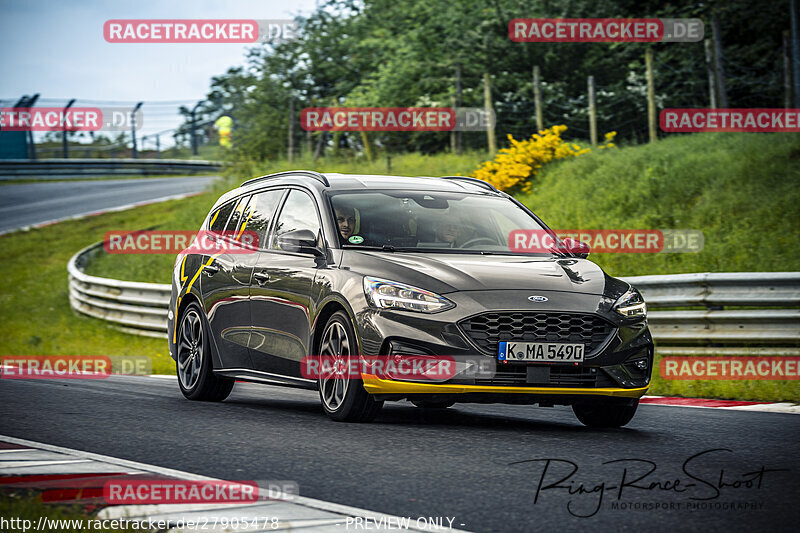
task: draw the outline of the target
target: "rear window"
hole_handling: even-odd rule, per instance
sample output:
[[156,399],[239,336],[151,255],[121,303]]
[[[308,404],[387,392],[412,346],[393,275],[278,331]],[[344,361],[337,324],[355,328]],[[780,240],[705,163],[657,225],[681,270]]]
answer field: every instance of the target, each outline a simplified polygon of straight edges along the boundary
[[232,214],[227,227],[227,235],[232,238],[238,241],[242,234],[247,228],[252,210],[250,201],[251,197],[247,196],[240,199]]
[[220,233],[224,230],[227,222],[236,202],[234,200],[223,205],[212,214],[209,220],[208,229],[213,232]]

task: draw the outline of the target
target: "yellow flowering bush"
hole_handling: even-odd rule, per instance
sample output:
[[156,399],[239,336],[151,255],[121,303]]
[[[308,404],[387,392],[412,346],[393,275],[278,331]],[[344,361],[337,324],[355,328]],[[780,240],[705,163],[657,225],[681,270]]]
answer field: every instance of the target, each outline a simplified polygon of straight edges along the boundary
[[604,138],[604,142],[598,148],[602,149],[607,148],[613,148],[616,146],[613,141],[617,133],[616,131],[612,131],[605,134]]
[[[568,129],[566,125],[557,125],[534,134],[529,140],[519,141],[515,140],[512,135],[508,135],[510,146],[499,151],[493,160],[484,162],[471,176],[488,182],[498,189],[506,191],[517,188],[522,192],[529,192],[532,185],[532,179],[543,165],[554,160],[569,158],[590,152],[590,148],[582,148],[575,144],[571,144],[561,139],[561,134]],[[612,141],[617,132],[611,132],[605,136],[604,147],[614,147]]]

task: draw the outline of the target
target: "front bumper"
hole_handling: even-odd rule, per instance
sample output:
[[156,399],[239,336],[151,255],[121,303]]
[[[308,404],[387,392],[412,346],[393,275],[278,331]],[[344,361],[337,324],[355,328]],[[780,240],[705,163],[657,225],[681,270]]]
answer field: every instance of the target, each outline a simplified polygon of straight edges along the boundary
[[[441,313],[429,314],[369,309],[362,312],[357,320],[364,355],[389,356],[397,353],[462,356],[485,358],[496,364],[496,371],[491,378],[455,379],[432,383],[419,380],[403,380],[383,375],[363,374],[365,390],[378,399],[396,400],[446,396],[457,401],[512,402],[534,403],[538,397],[544,403],[568,404],[594,397],[633,399],[642,397],[649,387],[653,364],[654,344],[645,320],[626,320],[610,310],[612,302],[596,295],[539,291],[557,305],[557,309],[548,309],[546,304],[519,300],[517,291],[482,291],[447,294],[456,304],[455,308]],[[613,326],[605,339],[589,352],[582,364],[497,362],[497,354],[478,344],[459,324],[464,320],[483,313],[495,313],[499,311],[510,313],[581,313],[599,317]],[[529,367],[546,368],[543,381],[536,372],[528,372]],[[504,306],[512,299],[518,302],[512,309]]]

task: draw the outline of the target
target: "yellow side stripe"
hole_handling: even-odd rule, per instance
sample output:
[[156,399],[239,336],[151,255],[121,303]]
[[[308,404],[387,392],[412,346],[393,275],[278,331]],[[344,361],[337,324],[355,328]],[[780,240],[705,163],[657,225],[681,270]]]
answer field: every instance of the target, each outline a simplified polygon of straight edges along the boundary
[[575,388],[553,387],[503,386],[480,385],[441,384],[404,382],[379,378],[373,375],[362,373],[363,385],[366,391],[371,394],[406,394],[443,393],[459,394],[479,392],[484,393],[518,393],[548,395],[592,395],[637,398],[642,397],[650,386],[631,389],[615,388]]
[[[214,260],[223,253],[218,253],[211,256],[208,261],[199,268],[189,283],[184,292],[184,295],[190,291],[193,285],[200,275],[205,267],[210,265]],[[174,316],[173,344],[177,342],[177,324],[178,316],[177,311],[180,307],[183,296],[179,296],[176,305]],[[181,274],[183,282],[186,278],[183,274],[183,264],[182,266]],[[184,257],[184,265],[185,263],[186,257]]]

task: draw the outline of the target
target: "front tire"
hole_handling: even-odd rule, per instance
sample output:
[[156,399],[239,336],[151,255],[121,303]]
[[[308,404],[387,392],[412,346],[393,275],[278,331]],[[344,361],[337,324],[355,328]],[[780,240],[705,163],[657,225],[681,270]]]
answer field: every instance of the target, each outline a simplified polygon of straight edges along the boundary
[[176,369],[180,390],[187,399],[199,401],[221,401],[228,397],[234,385],[234,380],[220,378],[214,375],[211,362],[211,353],[209,329],[202,308],[195,302],[191,302],[187,307],[182,315],[177,336],[177,348]]
[[621,427],[629,423],[637,411],[639,399],[624,403],[617,403],[599,402],[591,404],[576,404],[572,406],[574,413],[581,423],[589,427],[602,428],[616,428]]
[[324,373],[319,376],[319,393],[325,413],[333,420],[351,422],[367,422],[373,420],[382,408],[383,402],[374,400],[366,391],[360,379],[349,379],[349,359],[359,357],[357,341],[354,329],[347,315],[341,310],[331,316],[324,328],[320,343],[319,354],[323,360],[330,360],[336,371]]

